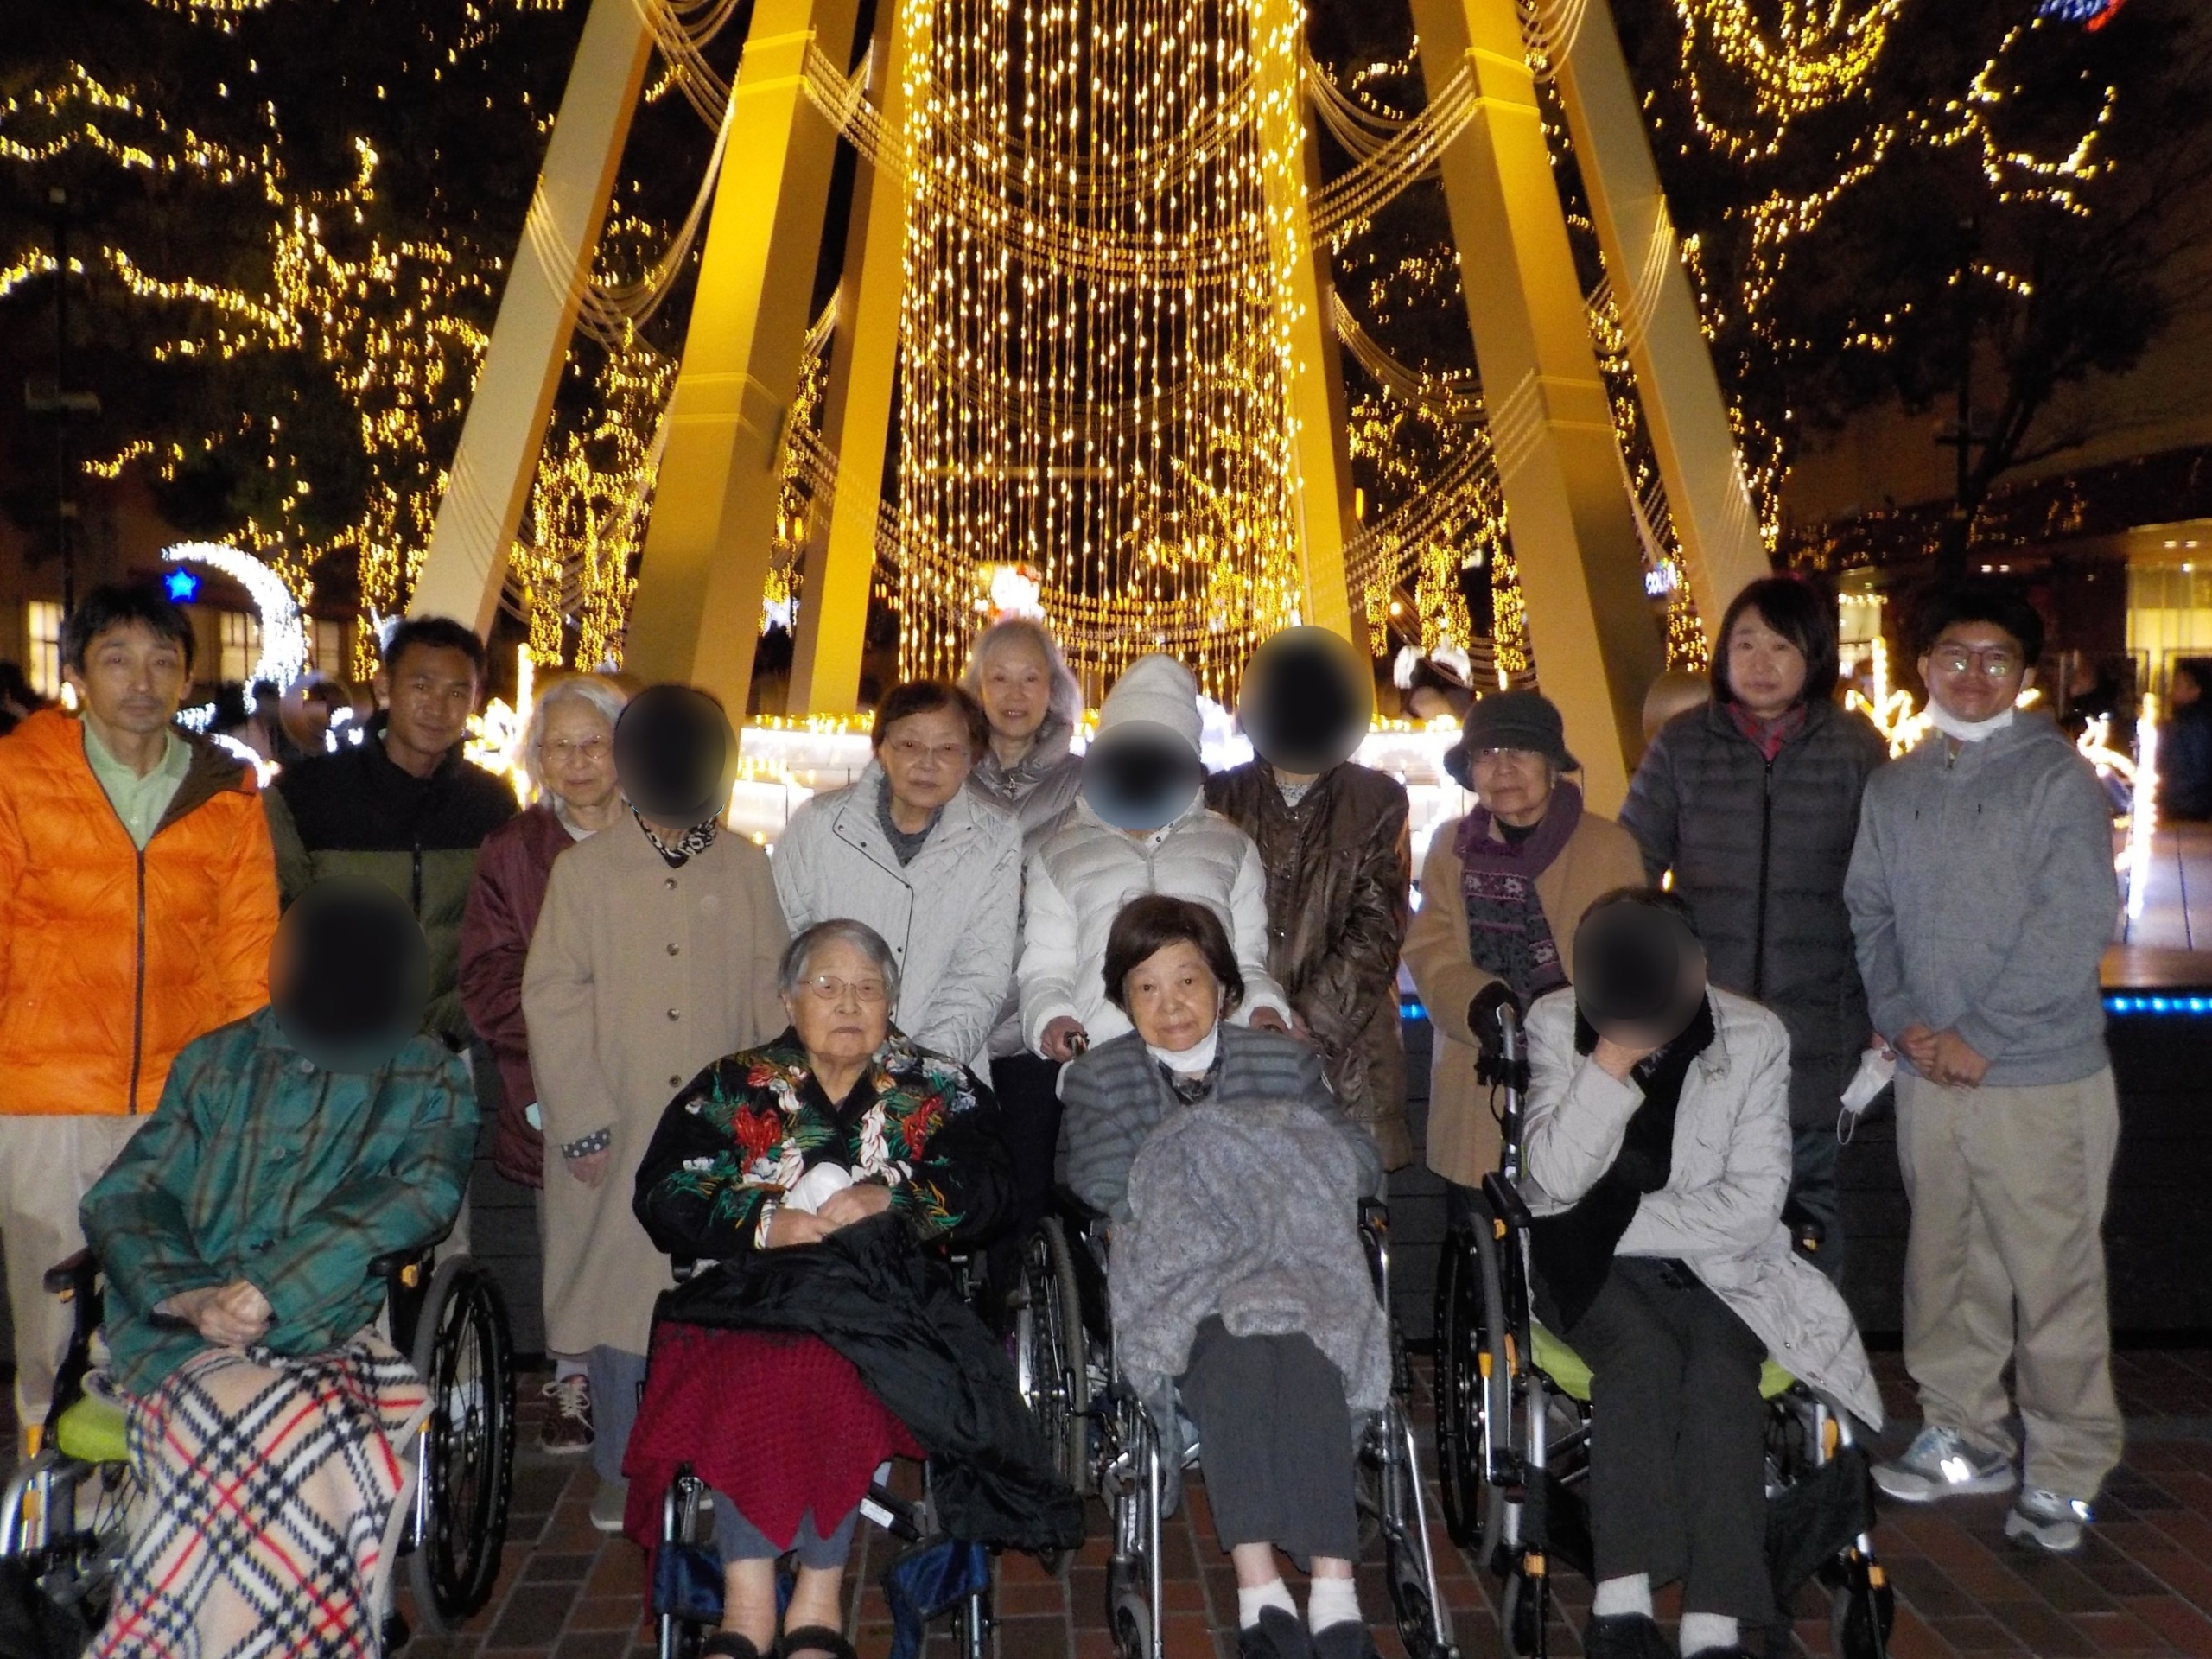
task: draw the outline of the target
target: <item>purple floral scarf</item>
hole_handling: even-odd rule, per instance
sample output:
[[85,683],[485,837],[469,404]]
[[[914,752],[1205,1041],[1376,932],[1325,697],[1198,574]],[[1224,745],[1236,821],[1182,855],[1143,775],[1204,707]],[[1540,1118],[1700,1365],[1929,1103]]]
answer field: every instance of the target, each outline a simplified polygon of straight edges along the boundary
[[1576,785],[1562,781],[1555,785],[1548,808],[1532,835],[1516,843],[1491,835],[1492,816],[1479,804],[1463,822],[1454,847],[1463,864],[1463,892],[1473,964],[1502,978],[1524,1003],[1567,982],[1556,941],[1536,890],[1535,879],[1554,861],[1574,833],[1583,810],[1582,796]]

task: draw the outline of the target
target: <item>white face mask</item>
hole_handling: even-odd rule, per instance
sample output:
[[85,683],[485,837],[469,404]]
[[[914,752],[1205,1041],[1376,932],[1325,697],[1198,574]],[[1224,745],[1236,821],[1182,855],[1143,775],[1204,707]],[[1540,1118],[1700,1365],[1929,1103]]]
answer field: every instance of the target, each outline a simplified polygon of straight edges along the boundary
[[1930,721],[1937,730],[1961,742],[1976,742],[2007,728],[2013,721],[2015,710],[2010,706],[1997,715],[1979,721],[1967,721],[1951,714],[1931,698],[1927,709]]
[[1204,1039],[1190,1048],[1179,1051],[1168,1050],[1147,1044],[1147,1052],[1157,1060],[1175,1072],[1193,1076],[1202,1074],[1211,1067],[1217,1049],[1220,1027],[1217,1020]]

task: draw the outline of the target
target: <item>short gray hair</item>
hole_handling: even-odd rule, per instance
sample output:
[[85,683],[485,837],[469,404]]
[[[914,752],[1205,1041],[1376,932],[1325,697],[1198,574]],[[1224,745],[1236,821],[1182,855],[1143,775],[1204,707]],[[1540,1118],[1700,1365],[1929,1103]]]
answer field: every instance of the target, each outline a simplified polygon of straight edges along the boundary
[[1081,686],[1067,664],[1060,646],[1042,622],[1029,617],[1007,617],[985,628],[974,640],[969,664],[960,683],[963,689],[981,699],[982,677],[990,658],[1004,649],[1020,645],[1033,651],[1045,664],[1049,682],[1048,707],[1051,714],[1072,728],[1082,719],[1083,702]]
[[884,979],[887,1004],[896,1006],[900,988],[898,963],[887,942],[876,931],[858,920],[839,918],[819,922],[802,931],[789,942],[780,959],[778,974],[779,992],[786,998],[794,996],[809,976],[810,958],[819,947],[836,941],[852,944],[872,958]]
[[611,679],[594,674],[575,674],[556,680],[533,700],[521,742],[521,763],[534,792],[542,798],[548,791],[537,764],[547,718],[552,706],[565,701],[582,701],[601,714],[612,727],[617,721],[627,701],[627,694]]

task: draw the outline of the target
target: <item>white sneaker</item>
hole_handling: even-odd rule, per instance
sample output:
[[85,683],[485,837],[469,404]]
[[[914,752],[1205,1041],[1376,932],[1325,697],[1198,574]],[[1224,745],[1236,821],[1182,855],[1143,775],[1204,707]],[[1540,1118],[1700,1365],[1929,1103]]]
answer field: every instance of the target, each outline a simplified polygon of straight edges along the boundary
[[2083,1541],[2085,1527],[2094,1521],[2090,1504],[2083,1500],[2066,1498],[2046,1489],[2024,1489],[2005,1521],[2003,1530],[2007,1538],[2031,1543],[2054,1554],[2069,1554],[2079,1549]]
[[2002,1493],[2012,1490],[2018,1479],[2008,1454],[1980,1451],[1970,1446],[1955,1429],[1924,1427],[1900,1458],[1874,1465],[1872,1474],[1876,1484],[1888,1496],[1905,1502],[1923,1503],[1953,1497]]

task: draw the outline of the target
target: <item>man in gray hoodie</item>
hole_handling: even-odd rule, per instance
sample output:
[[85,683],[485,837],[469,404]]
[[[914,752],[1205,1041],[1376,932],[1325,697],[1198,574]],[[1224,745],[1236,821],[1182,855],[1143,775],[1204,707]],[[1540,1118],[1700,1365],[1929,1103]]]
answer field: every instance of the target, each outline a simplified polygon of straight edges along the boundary
[[[1845,893],[1874,1027],[1898,1056],[1898,1152],[1912,1213],[1904,1283],[1904,1361],[1919,1389],[1924,1427],[1908,1451],[1874,1471],[1884,1491],[1908,1502],[2022,1488],[2005,1534],[2060,1552],[2078,1548],[2096,1491],[2120,1457],[2123,1428],[2111,1381],[2106,1272],[2101,1229],[2118,1136],[2116,1095],[2104,1039],[2099,965],[2119,911],[2110,812],[2093,770],[2047,718],[2014,709],[2042,646],[2041,619],[2012,583],[1974,578],[1936,593],[1921,616],[1922,671],[1936,732],[1868,780]],[[2026,1441],[2024,1477],[2016,1476],[2003,1371],[2013,1361]]]

